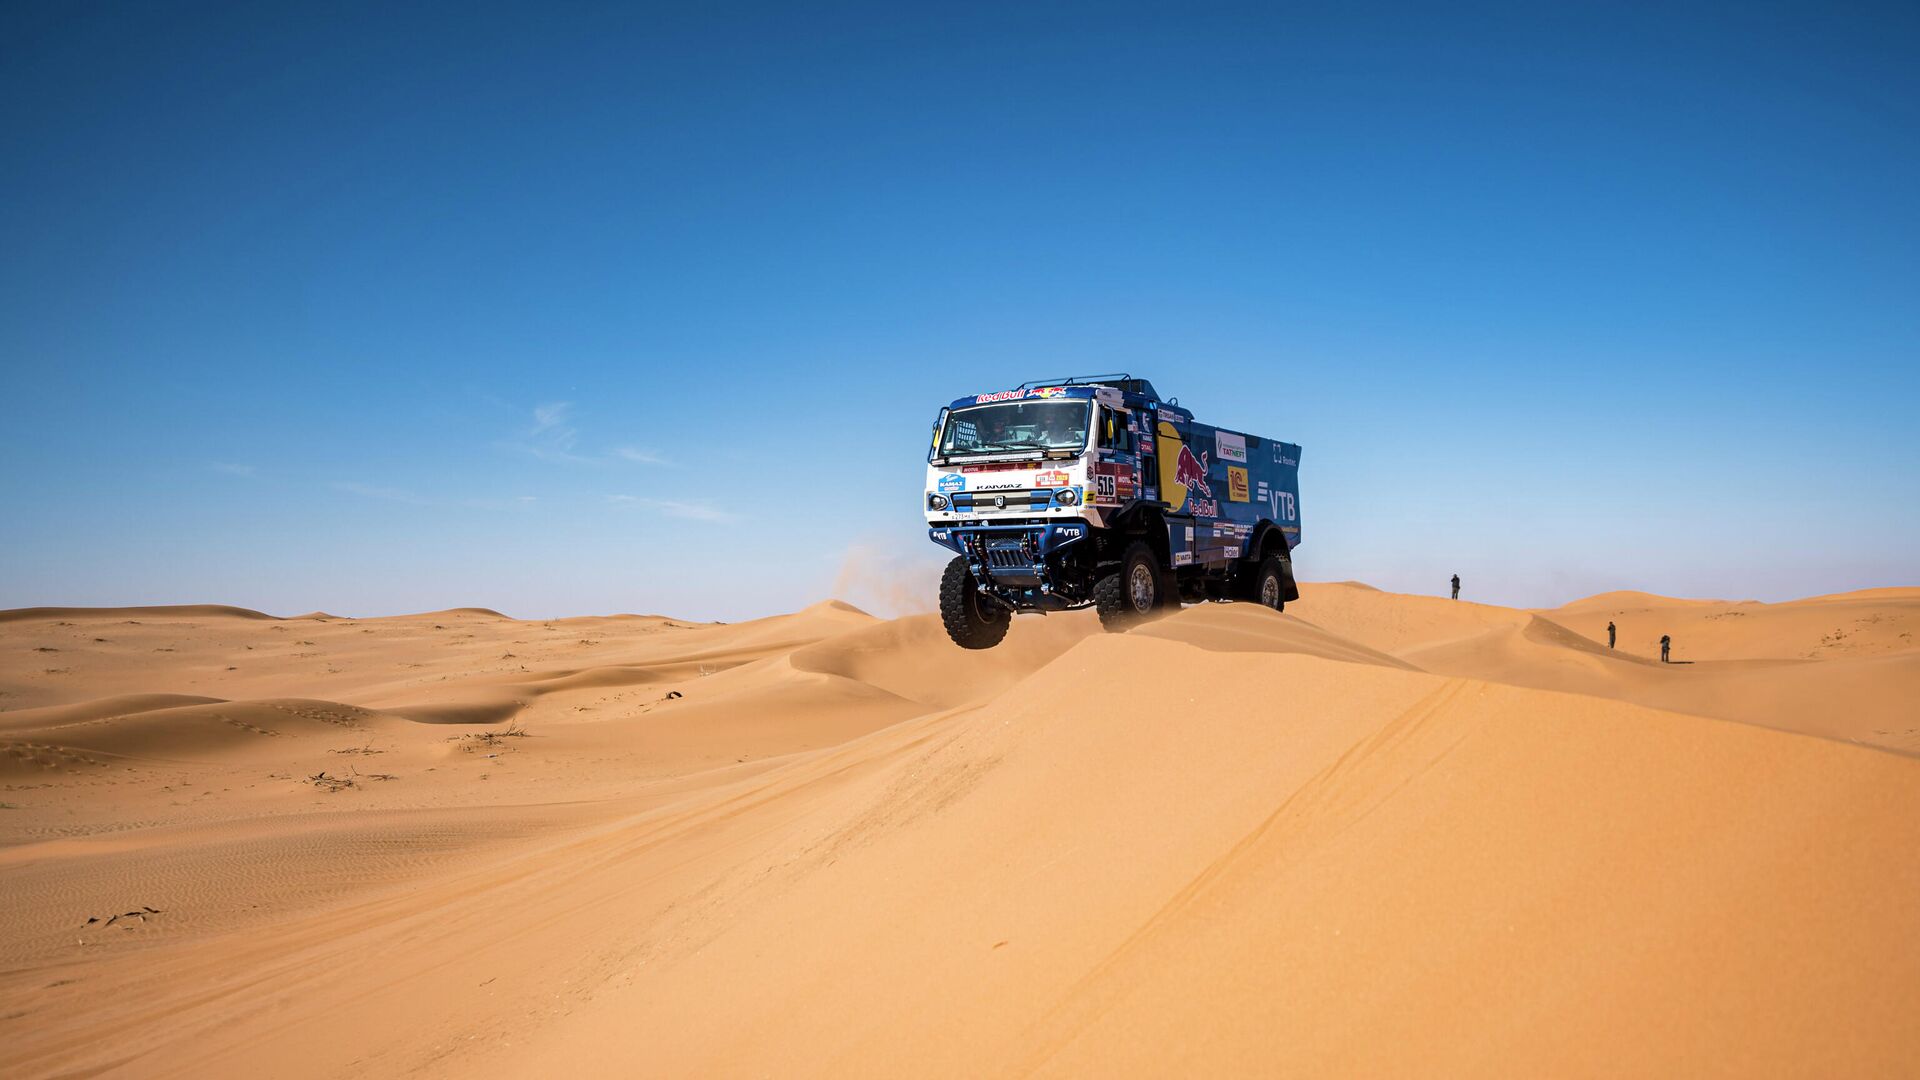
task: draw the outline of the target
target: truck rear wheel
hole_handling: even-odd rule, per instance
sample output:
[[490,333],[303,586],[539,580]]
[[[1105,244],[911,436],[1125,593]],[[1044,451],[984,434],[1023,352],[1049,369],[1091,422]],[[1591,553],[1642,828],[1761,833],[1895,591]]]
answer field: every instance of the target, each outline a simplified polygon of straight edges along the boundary
[[965,558],[956,556],[944,570],[940,591],[940,609],[943,625],[954,643],[965,649],[984,649],[993,647],[1003,640],[1010,626],[1012,612],[980,594],[977,580],[969,568]]
[[1253,583],[1253,601],[1278,611],[1284,610],[1286,587],[1286,574],[1283,560],[1278,556],[1269,556],[1261,561]]
[[1142,620],[1163,603],[1164,581],[1158,562],[1151,548],[1145,542],[1135,541],[1125,549],[1118,571],[1099,580],[1094,587],[1095,606],[1103,626],[1110,631],[1122,630]]

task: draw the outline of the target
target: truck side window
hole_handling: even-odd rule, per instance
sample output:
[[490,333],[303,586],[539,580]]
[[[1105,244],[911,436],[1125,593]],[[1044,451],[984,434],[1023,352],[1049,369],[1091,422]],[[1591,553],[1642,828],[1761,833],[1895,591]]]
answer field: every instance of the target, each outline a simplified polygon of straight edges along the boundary
[[1125,451],[1130,448],[1131,439],[1126,416],[1118,411],[1102,406],[1100,410],[1100,425],[1097,444],[1100,448]]

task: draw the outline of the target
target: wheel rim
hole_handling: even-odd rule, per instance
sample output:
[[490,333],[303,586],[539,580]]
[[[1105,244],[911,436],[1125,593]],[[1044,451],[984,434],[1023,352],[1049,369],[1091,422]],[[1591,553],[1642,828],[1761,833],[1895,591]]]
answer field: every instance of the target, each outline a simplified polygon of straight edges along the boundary
[[1277,606],[1280,596],[1280,588],[1277,578],[1272,575],[1267,575],[1262,578],[1260,596],[1263,604],[1270,607]]
[[1153,568],[1142,563],[1137,563],[1131,568],[1129,581],[1131,600],[1137,611],[1145,612],[1151,608],[1154,598]]

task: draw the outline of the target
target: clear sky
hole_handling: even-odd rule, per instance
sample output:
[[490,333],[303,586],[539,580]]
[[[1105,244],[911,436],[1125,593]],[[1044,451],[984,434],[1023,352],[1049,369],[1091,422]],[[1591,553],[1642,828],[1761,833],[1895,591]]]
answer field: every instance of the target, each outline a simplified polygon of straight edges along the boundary
[[729,619],[788,610],[836,592],[883,610],[929,595],[936,550],[918,516],[928,424],[947,399],[1036,377],[1116,369],[1145,375],[1208,421],[1303,444],[1301,576],[1439,593],[1457,570],[1470,598],[1545,606],[1611,587],[1762,600],[1920,581],[1920,10],[1909,4],[1126,5],[558,5],[0,4],[0,605],[204,602],[364,615],[482,604],[526,617],[636,610]]

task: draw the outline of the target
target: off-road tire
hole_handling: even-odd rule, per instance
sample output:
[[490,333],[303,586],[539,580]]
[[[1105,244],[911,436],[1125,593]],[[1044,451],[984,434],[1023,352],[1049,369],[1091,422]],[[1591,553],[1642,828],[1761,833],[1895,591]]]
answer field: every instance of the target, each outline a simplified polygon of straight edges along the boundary
[[1287,574],[1286,561],[1279,556],[1271,554],[1261,561],[1253,581],[1250,598],[1254,602],[1278,611],[1284,610]]
[[1011,621],[1011,612],[981,595],[975,578],[964,557],[955,556],[944,571],[940,589],[940,611],[943,624],[951,640],[962,648],[978,650],[994,647],[1006,637]]
[[1117,632],[1137,624],[1167,603],[1165,581],[1152,548],[1143,541],[1133,541],[1124,551],[1118,570],[1100,579],[1094,587],[1095,607],[1102,625],[1108,630]]

